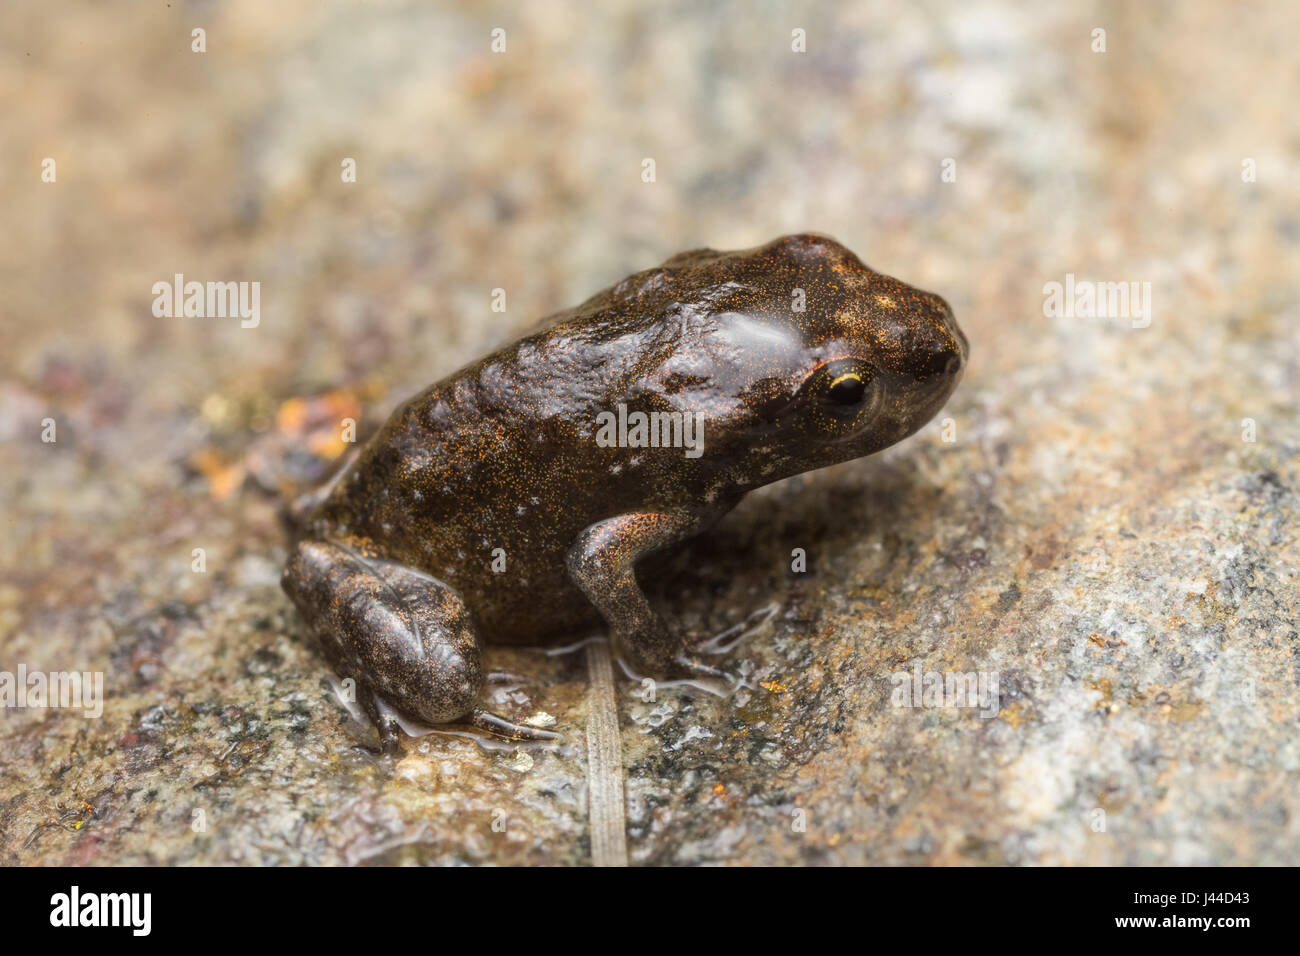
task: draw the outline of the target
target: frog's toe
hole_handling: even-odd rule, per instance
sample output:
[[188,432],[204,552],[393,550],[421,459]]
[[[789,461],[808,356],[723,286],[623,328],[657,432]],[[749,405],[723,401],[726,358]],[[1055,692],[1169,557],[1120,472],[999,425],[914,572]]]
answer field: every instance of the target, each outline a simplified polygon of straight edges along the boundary
[[717,681],[724,681],[729,688],[736,680],[727,672],[690,654],[683,653],[675,656],[672,669],[674,676],[685,678],[702,678]]
[[370,719],[379,736],[379,753],[390,756],[397,756],[401,750],[400,738],[404,735],[400,725],[392,711],[367,688],[363,686],[360,695],[360,702],[364,711]]
[[382,754],[389,756],[398,756],[401,752],[401,745],[400,741],[403,734],[396,722],[392,720],[376,723],[376,728],[379,734],[379,749]]
[[498,736],[514,740],[541,741],[557,741],[563,739],[561,734],[517,723],[483,710],[474,710],[465,721],[470,725]]
[[494,685],[523,684],[528,682],[528,678],[524,675],[512,671],[504,670],[494,670],[486,673],[485,678],[486,683]]

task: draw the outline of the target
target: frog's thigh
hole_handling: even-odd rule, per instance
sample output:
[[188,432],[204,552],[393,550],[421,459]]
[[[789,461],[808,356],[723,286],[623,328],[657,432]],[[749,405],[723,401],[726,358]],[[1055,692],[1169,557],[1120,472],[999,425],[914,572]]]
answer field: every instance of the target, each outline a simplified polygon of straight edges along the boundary
[[647,555],[689,537],[714,516],[683,511],[628,513],[591,525],[580,534],[568,553],[567,563],[570,576],[607,621],[613,637],[633,668],[644,674],[663,677],[682,654],[683,646],[650,605],[635,576],[635,563]]
[[415,719],[430,724],[459,720],[472,712],[484,679],[481,650],[467,609],[456,591],[437,579],[398,563],[365,554],[351,547],[329,542],[299,541],[285,571],[284,586],[318,636],[340,676],[348,677]]

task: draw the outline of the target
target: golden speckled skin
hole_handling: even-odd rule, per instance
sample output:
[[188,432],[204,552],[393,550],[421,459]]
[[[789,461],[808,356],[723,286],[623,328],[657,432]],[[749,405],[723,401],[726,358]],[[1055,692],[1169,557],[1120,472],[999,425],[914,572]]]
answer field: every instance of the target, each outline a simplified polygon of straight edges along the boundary
[[[821,235],[796,235],[738,252],[691,251],[638,274],[547,320],[539,330],[434,385],[401,406],[342,474],[310,517],[284,575],[285,588],[313,626],[336,668],[405,713],[430,722],[465,719],[507,734],[527,730],[474,710],[482,679],[477,643],[569,639],[602,614],[629,665],[652,676],[713,671],[690,658],[646,602],[633,572],[638,562],[705,529],[753,488],[796,474],[870,454],[914,433],[940,409],[962,376],[968,346],[944,300],[869,269],[844,247]],[[631,411],[702,414],[703,452],[692,458],[680,447],[601,447],[596,441],[598,416],[623,404]]]

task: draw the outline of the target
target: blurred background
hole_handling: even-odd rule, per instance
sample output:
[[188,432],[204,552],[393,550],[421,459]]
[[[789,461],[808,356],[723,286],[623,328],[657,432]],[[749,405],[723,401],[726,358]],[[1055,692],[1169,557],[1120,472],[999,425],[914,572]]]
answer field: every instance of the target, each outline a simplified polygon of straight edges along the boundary
[[[688,633],[707,637],[772,606],[775,615],[734,657],[749,686],[726,702],[675,693],[649,704],[620,688],[631,856],[635,863],[1300,863],[1300,643],[1295,624],[1300,131],[1294,7],[1284,2],[1027,5],[1004,2],[809,4],[185,2],[7,3],[0,13],[0,209],[0,493],[0,668],[104,670],[104,717],[57,711],[0,711],[0,862],[586,862],[583,661],[501,650],[489,662],[537,676],[500,706],[554,714],[568,741],[559,752],[495,748],[440,735],[410,741],[396,763],[367,754],[368,731],[335,702],[324,666],[276,585],[286,543],[275,510],[343,451],[336,422],[355,416],[365,437],[398,402],[552,313],[688,247],[744,248],[796,230],[830,233],[874,268],[946,297],[972,344],[968,375],[939,421],[888,454],[765,488],[687,555],[665,598]],[[890,673],[998,672],[1000,713],[891,708]],[[1151,284],[1151,324],[1044,315],[1044,285],[1066,278]],[[194,281],[260,281],[260,320],[155,317],[153,285],[179,273]],[[809,551],[809,574],[789,573],[791,548]],[[506,834],[489,827],[497,807],[513,820]]]

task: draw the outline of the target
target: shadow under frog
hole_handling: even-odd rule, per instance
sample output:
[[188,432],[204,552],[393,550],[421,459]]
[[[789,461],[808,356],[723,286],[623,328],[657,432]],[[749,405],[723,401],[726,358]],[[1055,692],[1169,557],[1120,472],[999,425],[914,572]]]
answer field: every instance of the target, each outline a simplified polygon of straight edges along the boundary
[[[397,746],[399,723],[384,703],[422,724],[467,723],[503,736],[530,740],[555,736],[481,710],[482,645],[565,642],[602,617],[628,668],[655,678],[718,676],[720,671],[694,656],[651,606],[637,577],[690,538],[708,529],[750,490],[790,476],[874,453],[917,431],[941,408],[961,378],[968,346],[944,299],[867,268],[852,252],[827,237],[804,233],[738,252],[690,251],[633,276],[544,322],[537,331],[435,384],[403,404],[307,508],[281,582],[341,676],[355,678],[360,700],[389,750]],[[620,426],[611,442],[610,416],[629,424],[639,412],[671,424],[654,436]],[[670,427],[688,415],[701,429],[688,449]]]

